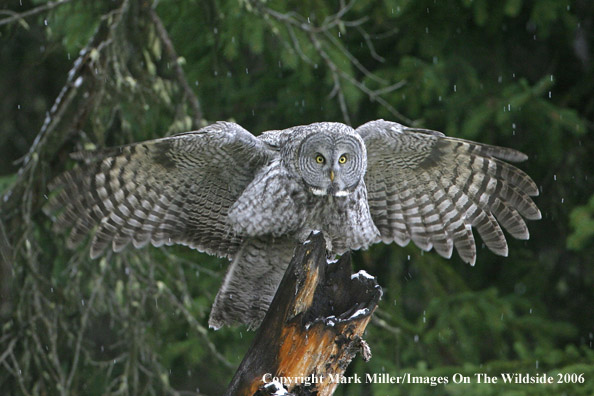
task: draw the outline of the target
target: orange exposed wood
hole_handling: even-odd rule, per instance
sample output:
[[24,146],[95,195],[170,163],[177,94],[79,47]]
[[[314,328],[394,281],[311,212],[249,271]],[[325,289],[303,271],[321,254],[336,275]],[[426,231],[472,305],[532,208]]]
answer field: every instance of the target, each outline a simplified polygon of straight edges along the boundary
[[287,383],[286,388],[291,394],[327,396],[333,394],[345,369],[359,350],[364,349],[364,358],[368,358],[368,350],[362,336],[381,295],[381,290],[373,278],[365,276],[351,277],[349,256],[345,255],[336,263],[328,264],[325,255],[325,241],[320,233],[311,235],[309,241],[298,249],[286,273],[268,312],[249,350],[229,386],[226,395],[240,396],[266,395],[275,390],[265,385],[274,377],[294,379],[298,382]]

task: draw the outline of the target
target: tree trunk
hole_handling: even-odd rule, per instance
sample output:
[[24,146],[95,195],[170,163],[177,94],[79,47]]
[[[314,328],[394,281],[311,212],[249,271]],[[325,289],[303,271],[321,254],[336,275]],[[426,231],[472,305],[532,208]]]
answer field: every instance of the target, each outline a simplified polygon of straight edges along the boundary
[[322,233],[312,233],[309,239],[298,248],[250,348],[226,391],[226,395],[264,395],[271,394],[280,389],[282,383],[291,395],[332,395],[338,384],[354,378],[343,377],[344,371],[359,350],[363,357],[367,361],[371,356],[369,349],[362,336],[382,293],[374,278],[362,271],[351,276],[350,254],[342,256],[338,262],[327,262],[326,257],[325,242]]

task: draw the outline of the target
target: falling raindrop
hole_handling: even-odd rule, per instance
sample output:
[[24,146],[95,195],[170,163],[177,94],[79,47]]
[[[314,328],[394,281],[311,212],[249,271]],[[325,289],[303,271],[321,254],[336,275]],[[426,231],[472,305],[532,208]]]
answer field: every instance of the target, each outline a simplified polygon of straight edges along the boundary
[[44,19],[44,25],[47,26],[48,26],[48,22],[47,19]]
[[417,343],[418,343],[419,339],[419,337],[416,333],[414,336],[414,342]]
[[454,92],[457,92],[457,86],[458,85],[454,84],[453,89]]

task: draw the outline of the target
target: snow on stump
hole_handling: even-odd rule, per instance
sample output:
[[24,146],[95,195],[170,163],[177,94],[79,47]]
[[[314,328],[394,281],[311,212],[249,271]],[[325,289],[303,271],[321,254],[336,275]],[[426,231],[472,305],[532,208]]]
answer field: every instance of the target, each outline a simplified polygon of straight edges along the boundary
[[229,396],[282,395],[332,395],[343,377],[343,373],[359,350],[366,361],[372,356],[362,336],[382,294],[381,289],[373,277],[362,271],[351,276],[350,254],[345,254],[336,262],[328,262],[326,258],[326,245],[322,234],[314,231],[307,241],[298,247],[252,344],[234,376],[225,394]]

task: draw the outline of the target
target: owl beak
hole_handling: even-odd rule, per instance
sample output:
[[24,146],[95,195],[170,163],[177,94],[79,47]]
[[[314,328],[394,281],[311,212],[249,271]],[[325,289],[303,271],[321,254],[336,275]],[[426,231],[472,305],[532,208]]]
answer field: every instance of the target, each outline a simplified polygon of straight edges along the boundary
[[333,182],[335,177],[334,171],[332,169],[330,172],[330,178],[331,182]]

